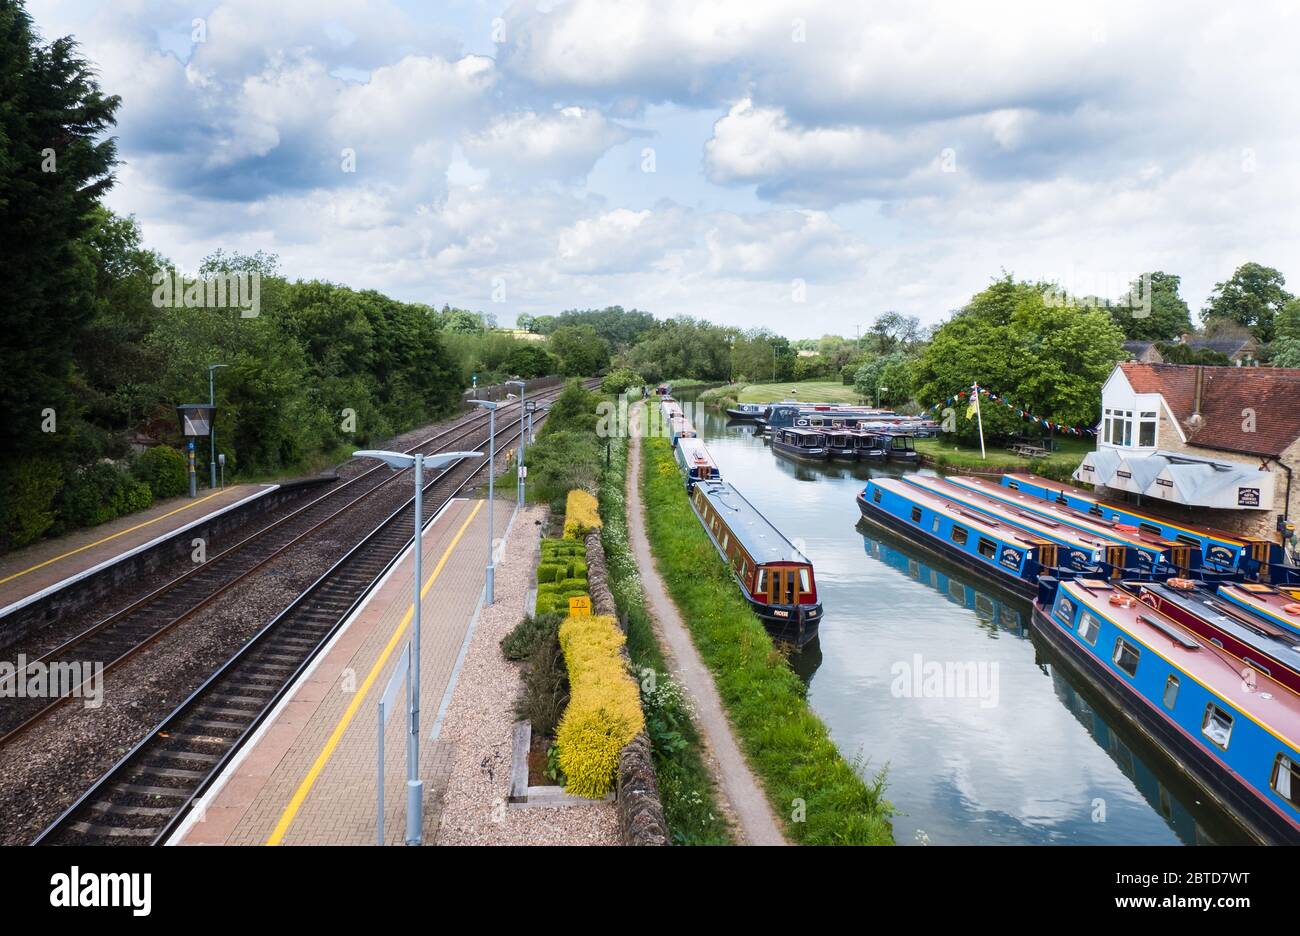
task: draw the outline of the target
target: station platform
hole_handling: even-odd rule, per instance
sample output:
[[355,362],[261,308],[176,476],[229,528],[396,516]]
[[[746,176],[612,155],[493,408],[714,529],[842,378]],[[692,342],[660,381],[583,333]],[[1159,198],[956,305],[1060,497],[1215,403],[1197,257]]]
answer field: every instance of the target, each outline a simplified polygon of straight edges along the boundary
[[64,536],[30,545],[0,557],[0,609],[94,571],[200,520],[274,491],[278,486],[274,484],[233,485],[192,499],[186,497],[172,498],[156,503],[149,508],[93,527],[74,531]]
[[[413,561],[409,549],[347,622],[204,796],[168,844],[289,845],[374,845],[377,839],[376,788],[378,745],[377,703],[409,637],[413,608]],[[488,509],[484,500],[456,499],[446,505],[425,532],[423,552],[421,706],[421,775],[425,781],[425,842],[431,842],[438,827],[439,784],[445,784],[450,767],[448,753],[435,742],[470,632],[481,608],[488,546]],[[385,729],[385,844],[402,844],[405,830],[406,720],[403,690]],[[495,504],[496,539],[505,538],[515,503],[499,500]]]

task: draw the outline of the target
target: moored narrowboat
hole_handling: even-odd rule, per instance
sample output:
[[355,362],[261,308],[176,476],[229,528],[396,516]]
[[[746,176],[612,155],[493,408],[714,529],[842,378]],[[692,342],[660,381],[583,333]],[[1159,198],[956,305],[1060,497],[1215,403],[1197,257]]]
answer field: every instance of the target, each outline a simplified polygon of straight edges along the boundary
[[829,453],[826,446],[825,435],[820,431],[798,428],[784,428],[776,431],[770,444],[775,451],[796,458],[810,460],[826,460]]
[[1070,577],[1081,574],[1108,575],[1103,544],[1067,528],[1053,528],[1029,518],[1014,524],[983,511],[954,502],[937,493],[896,478],[872,478],[857,498],[862,516],[974,571],[988,574],[1005,586],[1026,595],[1035,595],[1040,574]]
[[[1090,492],[1033,474],[1016,472],[1004,474],[1000,482],[1005,487],[1085,513],[1135,527],[1169,539],[1188,543],[1201,549],[1204,567],[1222,571],[1241,571],[1251,576],[1272,565],[1282,566],[1284,555],[1280,546],[1267,540],[1232,533],[1203,525],[1182,524],[1132,509],[1126,505],[1102,501]],[[1285,581],[1286,577],[1279,573],[1278,578]]]
[[688,420],[682,415],[672,416],[668,421],[671,443],[675,448],[681,439],[686,438],[697,438],[697,432]]
[[729,418],[736,421],[756,421],[760,419],[768,408],[768,404],[742,403],[736,407],[728,408],[725,411]]
[[915,464],[919,462],[920,456],[914,445],[910,435],[890,431],[885,438],[889,441],[886,450],[886,456],[889,461],[907,464]]
[[858,430],[854,435],[859,460],[876,461],[883,461],[887,460],[889,439],[875,432]]
[[825,442],[829,459],[856,461],[860,457],[855,433],[850,430],[833,430],[825,433]]
[[1041,583],[1033,614],[1040,633],[1079,664],[1080,670],[1113,701],[1123,716],[1176,758],[1216,800],[1240,819],[1261,842],[1300,844],[1300,698],[1272,677],[1256,672],[1246,677],[1214,644],[1108,582],[1088,578],[1060,583],[1047,577]]
[[772,524],[729,483],[722,481],[696,483],[689,501],[713,543],[728,565],[748,603],[774,638],[801,647],[817,636],[822,615],[812,563]]
[[720,471],[701,439],[687,437],[679,439],[675,451],[677,460],[685,475],[687,491],[692,490],[695,484],[702,481],[715,481],[721,478]]

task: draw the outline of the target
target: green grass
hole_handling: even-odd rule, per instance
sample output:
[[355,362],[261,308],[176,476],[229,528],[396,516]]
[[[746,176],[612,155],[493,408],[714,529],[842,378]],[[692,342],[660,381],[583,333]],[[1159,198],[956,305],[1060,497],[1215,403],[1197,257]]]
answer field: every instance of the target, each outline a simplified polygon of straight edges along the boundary
[[977,470],[984,469],[995,471],[1012,466],[1029,466],[1032,471],[1059,480],[1067,480],[1087,452],[1096,448],[1092,440],[1058,438],[1061,449],[1044,458],[1027,459],[1007,450],[1005,444],[989,442],[986,446],[986,458],[981,460],[979,446],[956,445],[941,435],[932,439],[917,439],[914,444],[918,452],[936,459],[936,468],[957,467]]
[[796,399],[802,402],[834,402],[856,404],[863,402],[852,386],[847,386],[836,380],[816,380],[795,383],[787,382],[756,384],[747,384],[740,390],[738,398],[741,403],[763,403],[789,399],[791,388],[797,391]]
[[862,764],[848,762],[836,748],[823,722],[807,706],[806,689],[746,603],[691,508],[667,440],[643,439],[643,489],[647,504],[650,541],[666,584],[690,629],[696,646],[712,674],[742,745],[791,841],[803,844],[890,844],[893,840],[889,818],[893,809],[883,796],[885,777],[882,770],[868,783],[861,775]]
[[[612,439],[610,467],[602,474],[600,497],[602,536],[611,587],[618,609],[628,623],[628,649],[642,691],[647,727],[653,743],[655,770],[670,836],[675,844],[732,844],[733,838],[718,806],[712,780],[701,756],[701,742],[687,708],[668,676],[668,668],[654,633],[641,585],[639,569],[628,540],[625,490],[628,453],[627,437]],[[647,679],[647,670],[653,671],[653,678]]]

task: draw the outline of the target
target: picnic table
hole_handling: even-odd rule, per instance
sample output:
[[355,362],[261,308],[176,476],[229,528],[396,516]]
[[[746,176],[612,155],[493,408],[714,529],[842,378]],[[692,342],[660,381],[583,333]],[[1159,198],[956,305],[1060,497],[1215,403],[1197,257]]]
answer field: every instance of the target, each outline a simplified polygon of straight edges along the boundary
[[1010,451],[1019,456],[1030,458],[1044,458],[1049,457],[1050,453],[1046,448],[1037,445],[1021,443],[1010,447]]

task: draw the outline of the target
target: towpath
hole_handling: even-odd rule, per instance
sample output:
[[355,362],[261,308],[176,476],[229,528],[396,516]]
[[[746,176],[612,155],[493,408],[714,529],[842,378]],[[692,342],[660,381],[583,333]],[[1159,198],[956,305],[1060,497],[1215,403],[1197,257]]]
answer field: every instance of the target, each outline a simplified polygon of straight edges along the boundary
[[642,585],[658,637],[668,657],[673,674],[692,699],[696,713],[696,725],[708,749],[705,760],[737,826],[738,837],[744,845],[787,845],[765,794],[738,745],[710,672],[698,653],[680,613],[672,601],[654,562],[646,531],[645,511],[641,490],[640,426],[644,424],[644,404],[637,404],[631,414],[626,500],[631,546],[641,571]]

